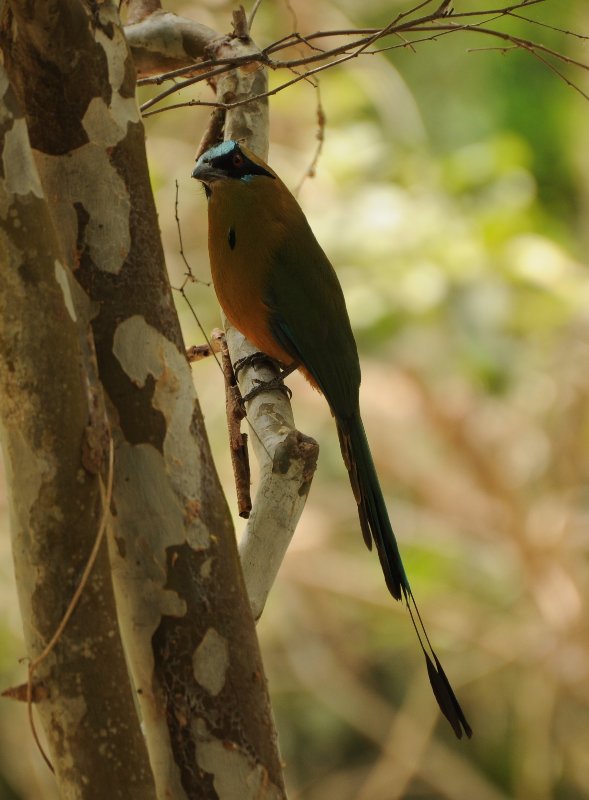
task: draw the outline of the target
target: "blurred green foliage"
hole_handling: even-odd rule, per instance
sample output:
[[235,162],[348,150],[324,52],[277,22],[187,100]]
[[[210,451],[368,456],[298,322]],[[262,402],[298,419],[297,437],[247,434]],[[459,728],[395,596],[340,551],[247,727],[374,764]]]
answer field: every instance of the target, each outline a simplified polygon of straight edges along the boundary
[[[363,363],[363,415],[413,589],[437,650],[476,731],[472,742],[457,742],[437,714],[420,652],[404,609],[387,596],[377,559],[365,551],[330,415],[322,399],[296,376],[291,383],[298,426],[321,442],[320,466],[305,513],[259,628],[292,799],[304,800],[392,800],[396,798],[475,800],[570,800],[589,796],[588,472],[589,418],[589,279],[586,260],[589,165],[586,146],[589,102],[527,51],[498,52],[497,41],[471,33],[457,33],[357,60],[321,74],[320,92],[328,124],[315,179],[304,181],[299,198],[343,284]],[[172,283],[178,286],[183,275],[174,216],[175,178],[179,180],[179,210],[185,247],[195,275],[207,281],[206,202],[189,177],[194,152],[207,118],[206,112],[187,108],[147,120],[148,149]],[[391,0],[262,2],[253,32],[261,47],[295,28],[304,33],[331,28],[383,25],[411,3]],[[315,90],[305,82],[271,100],[271,164],[295,187],[312,159],[317,131]],[[222,384],[215,363],[195,365],[194,376],[227,495],[233,503],[233,482],[227,456]],[[524,14],[546,25],[589,35],[589,9],[585,0],[546,0]],[[586,61],[587,41],[513,17],[493,25]],[[232,3],[171,3],[166,6],[225,32]],[[212,287],[191,284],[190,298],[206,330],[219,323]],[[13,714],[0,720],[1,742],[29,735]],[[177,303],[189,345],[203,339],[185,303]],[[20,769],[21,797],[41,796]],[[565,65],[562,72],[587,90],[584,72]],[[456,9],[483,8],[483,2],[455,2]],[[202,88],[181,97],[206,96]],[[270,75],[276,86],[287,74]]]

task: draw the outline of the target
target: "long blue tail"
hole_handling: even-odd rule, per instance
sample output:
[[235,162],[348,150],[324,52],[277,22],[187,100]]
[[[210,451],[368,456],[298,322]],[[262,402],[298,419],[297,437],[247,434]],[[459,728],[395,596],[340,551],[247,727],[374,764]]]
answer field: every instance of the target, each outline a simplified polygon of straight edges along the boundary
[[347,419],[336,418],[338,433],[343,456],[357,503],[363,537],[369,549],[375,544],[388,589],[396,599],[405,601],[426,660],[428,674],[434,694],[442,712],[450,723],[457,737],[462,739],[463,731],[470,738],[472,731],[459,704],[454,692],[432,647],[413,596],[403,565],[395,536],[391,524],[359,411]]
[[403,566],[397,543],[389,518],[361,418],[358,411],[353,417],[347,420],[337,420],[337,426],[343,458],[349,473],[351,483],[357,503],[362,532],[367,546],[370,550],[374,541],[388,589],[397,600],[406,599],[412,592]]

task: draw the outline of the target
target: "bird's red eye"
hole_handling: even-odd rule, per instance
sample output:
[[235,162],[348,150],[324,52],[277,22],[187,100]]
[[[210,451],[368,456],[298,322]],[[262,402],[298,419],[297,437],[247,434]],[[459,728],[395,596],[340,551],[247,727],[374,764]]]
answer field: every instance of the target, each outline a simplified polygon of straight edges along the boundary
[[239,153],[235,153],[233,156],[232,160],[233,166],[238,168],[242,166],[244,162],[244,160],[243,156]]

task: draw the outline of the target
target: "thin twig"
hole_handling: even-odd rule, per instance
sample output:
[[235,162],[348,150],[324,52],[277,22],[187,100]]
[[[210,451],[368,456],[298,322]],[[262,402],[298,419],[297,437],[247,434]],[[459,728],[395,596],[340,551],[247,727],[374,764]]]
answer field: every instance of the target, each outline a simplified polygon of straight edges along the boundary
[[219,367],[222,372],[222,367],[217,356],[217,354],[202,325],[185,291],[185,283],[180,287],[171,287],[182,296],[190,311],[207,344]]
[[[226,65],[231,70],[234,66],[242,64],[246,65],[251,63],[259,57],[255,54],[248,54],[243,56],[237,56],[225,58],[214,58],[192,63],[192,64],[158,75],[142,78],[137,81],[138,85],[160,84],[168,80],[174,80],[178,77],[194,72],[196,70],[200,73],[210,67],[213,67]],[[208,79],[209,75],[203,72],[199,79],[203,80]],[[266,57],[263,51],[260,60],[265,61]],[[183,86],[176,84],[181,88]]]
[[185,291],[187,283],[201,283],[210,288],[210,282],[206,282],[194,276],[191,267],[184,254],[183,243],[179,213],[179,185],[177,179],[175,183],[176,188],[175,201],[175,217],[179,241],[179,251],[187,270],[182,284],[178,287],[172,286],[171,288],[182,296],[188,307],[209,348],[222,371],[222,366],[203,326],[194,309]]
[[[140,106],[140,110],[143,112],[175,92],[201,81],[208,80],[235,68],[234,63],[228,63],[204,73],[177,83],[145,102]],[[242,63],[247,64],[251,63],[257,59],[263,61],[263,56],[245,57]]]
[[253,7],[248,20],[248,29],[250,32],[256,15],[261,4],[262,0],[256,0]]
[[204,281],[194,276],[190,265],[186,258],[184,251],[181,227],[179,216],[179,184],[177,178],[175,181],[175,218],[179,242],[179,253],[184,263],[187,270],[185,274],[185,280],[183,286],[189,281],[193,283],[201,283],[206,286],[210,286],[210,282]]
[[[529,52],[538,51],[555,58],[567,64],[578,67],[589,72],[589,64],[579,61],[538,42],[517,36],[499,30],[468,24],[464,25],[440,24],[432,27],[435,31],[446,32],[475,32],[501,39],[516,45]],[[415,28],[416,31],[422,31],[426,30],[424,27]]]
[[[151,83],[161,84],[163,81],[173,79],[182,75],[191,73],[198,68],[200,74],[178,84],[152,100],[164,99],[168,94],[203,80],[208,80],[237,66],[261,61],[274,69],[300,66],[347,52],[353,48],[369,46],[371,41],[390,35],[398,35],[403,32],[411,32],[416,27],[443,19],[449,15],[440,12],[440,8],[434,13],[400,24],[399,21],[428,3],[422,3],[410,12],[404,12],[383,28],[336,29],[327,31],[318,31],[304,36],[297,32],[289,34],[263,49],[260,53],[233,58],[211,59],[177,69],[161,75],[142,79],[137,82],[141,85]],[[521,2],[500,8],[478,11],[463,12],[452,15],[454,20],[472,17],[489,17],[509,16],[517,9],[545,2],[545,0],[531,0],[527,3]],[[270,54],[302,42],[316,51],[316,55],[288,61],[273,61],[269,59]],[[312,46],[312,39],[334,37],[335,36],[362,36],[362,38],[344,45],[328,50]],[[146,110],[152,103],[148,101],[150,105],[143,104]],[[210,67],[214,68],[209,71],[200,72]]]
[[297,197],[306,179],[315,177],[316,169],[325,141],[325,132],[326,118],[321,99],[320,86],[318,80],[315,86],[317,101],[316,109],[317,127],[316,138],[317,142],[314,154],[310,163],[293,192]]
[[532,17],[528,17],[518,13],[510,12],[509,16],[513,18],[521,20],[533,25],[544,28],[553,32],[561,33],[564,35],[583,40],[589,40],[589,35],[586,35],[546,23],[536,20]]
[[180,286],[172,286],[172,289],[180,294],[188,307],[211,353],[215,358],[220,370],[223,371],[221,364],[205,330],[195,310],[186,293],[186,283],[201,283],[208,287],[212,284],[195,277],[191,267],[184,253],[184,246],[182,242],[182,228],[180,224],[180,216],[178,212],[178,181],[176,181],[176,199],[174,205],[174,214],[178,231],[178,241],[180,245],[180,254],[187,270],[184,274],[184,280]]
[[[160,93],[144,103],[140,110],[146,111],[173,93],[203,80],[209,80],[242,64],[259,62],[264,63],[274,69],[285,68],[292,70],[296,67],[323,61],[327,63],[298,74],[294,79],[284,82],[268,92],[243,100],[225,104],[196,100],[166,106],[162,110],[198,105],[208,106],[228,110],[249,102],[273,95],[301,80],[307,80],[323,70],[364,54],[381,52],[399,47],[413,47],[417,42],[430,41],[442,35],[459,31],[484,33],[510,42],[533,54],[538,51],[563,62],[587,70],[589,66],[542,44],[485,26],[498,19],[515,16],[518,9],[540,4],[546,0],[531,0],[491,9],[453,13],[452,22],[448,23],[448,12],[443,2],[435,12],[416,18],[407,19],[412,14],[428,5],[431,0],[426,0],[410,10],[398,15],[384,28],[370,29],[320,31],[304,36],[296,32],[267,47],[263,51],[241,58],[202,62],[200,66],[212,66],[210,70],[191,77]],[[309,55],[289,60],[270,60],[269,55],[297,43],[302,43],[315,51]],[[313,39],[329,37],[334,35],[359,37],[353,41],[328,50],[317,49],[310,43]],[[402,43],[384,48],[371,49],[375,42],[392,35],[402,38]],[[574,82],[566,78],[548,62],[543,62],[569,85],[584,94]],[[421,33],[429,34],[417,40],[410,41],[402,34]],[[459,22],[477,18],[479,22]],[[159,80],[164,80],[167,76],[159,76]],[[178,70],[168,75],[178,75]],[[145,114],[149,116],[158,111]]]

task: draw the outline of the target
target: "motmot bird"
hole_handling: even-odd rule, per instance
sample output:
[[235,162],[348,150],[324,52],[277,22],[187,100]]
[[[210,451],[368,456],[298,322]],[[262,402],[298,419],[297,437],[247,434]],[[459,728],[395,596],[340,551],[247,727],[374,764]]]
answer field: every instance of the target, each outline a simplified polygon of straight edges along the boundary
[[208,241],[213,283],[221,306],[230,322],[253,344],[281,366],[285,375],[299,368],[311,384],[325,396],[336,423],[341,450],[358,507],[361,530],[369,550],[375,544],[387,587],[394,598],[405,601],[423,650],[434,695],[459,739],[464,731],[470,738],[472,731],[427,636],[406,575],[360,415],[359,394],[361,375],[358,354],[343,294],[336,272],[316,239],[297,200],[271,168],[239,142],[228,139],[202,153],[191,175],[203,183],[208,202]]

